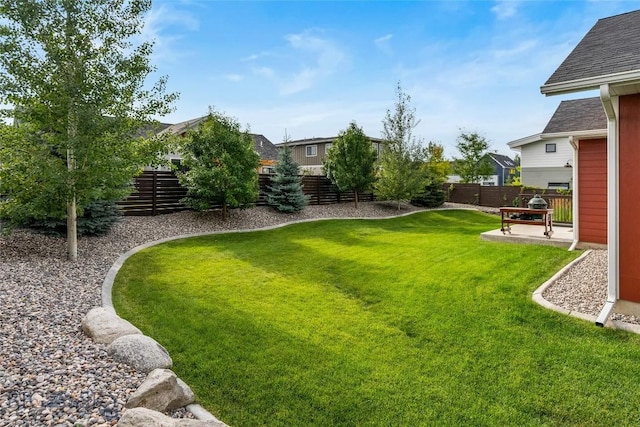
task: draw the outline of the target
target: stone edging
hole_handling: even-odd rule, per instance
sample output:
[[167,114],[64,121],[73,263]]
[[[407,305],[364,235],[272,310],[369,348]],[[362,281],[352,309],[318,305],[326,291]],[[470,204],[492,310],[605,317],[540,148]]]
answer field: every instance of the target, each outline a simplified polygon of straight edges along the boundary
[[[555,274],[535,290],[532,295],[532,299],[537,303],[543,307],[557,312],[591,322],[595,324],[596,320],[596,316],[587,314],[574,310],[569,310],[561,307],[547,300],[543,297],[543,292],[554,283],[572,267],[583,260],[592,250],[587,250],[580,256],[567,265]],[[615,320],[608,320],[606,326],[631,332],[638,334],[640,334],[640,325],[632,324],[627,322]]]
[[[135,247],[119,257],[109,270],[103,282],[101,293],[102,306],[111,309],[115,312],[112,299],[112,289],[117,274],[128,258],[141,251],[150,247],[174,240],[222,234],[239,233],[270,230],[280,228],[294,224],[301,223],[324,220],[334,220],[338,219],[343,220],[372,220],[391,219],[410,215],[421,212],[425,212],[427,210],[418,210],[398,215],[383,217],[370,217],[366,218],[358,217],[328,218],[321,218],[297,220],[260,228],[232,230],[222,230],[216,231],[173,236],[146,243]],[[200,405],[196,404],[191,404],[186,407],[198,420],[205,421],[211,421],[222,422]],[[452,208],[446,208],[442,209],[431,209],[434,210],[474,210],[476,209]]]

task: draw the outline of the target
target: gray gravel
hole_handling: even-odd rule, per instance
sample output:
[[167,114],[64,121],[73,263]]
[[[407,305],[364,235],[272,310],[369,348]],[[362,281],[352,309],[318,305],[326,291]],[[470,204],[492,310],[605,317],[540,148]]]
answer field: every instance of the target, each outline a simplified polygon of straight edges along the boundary
[[[217,211],[204,214],[187,212],[151,217],[125,217],[107,236],[98,238],[80,238],[79,243],[79,261],[75,264],[66,261],[65,240],[18,231],[9,236],[0,236],[0,426],[111,426],[117,423],[126,400],[146,376],[112,360],[106,353],[106,346],[94,343],[80,331],[80,322],[89,309],[100,305],[101,284],[108,270],[120,255],[141,244],[176,235],[215,231],[259,228],[297,220],[320,218],[393,216],[399,213],[393,204],[366,202],[356,210],[352,204],[309,206],[299,214],[280,214],[267,207],[232,212],[228,221],[222,221]],[[602,251],[594,251],[590,256],[571,270],[545,293],[545,298],[561,306],[596,315],[604,302],[606,283],[606,258],[602,264]],[[420,209],[403,204],[400,214]],[[178,417],[192,417],[182,409],[172,415]],[[450,204],[444,207],[462,207]]]
[[[546,300],[566,309],[598,317],[606,301],[608,275],[607,250],[592,250],[584,259],[572,267],[569,271],[543,292],[543,296]],[[640,318],[614,313],[609,318],[635,324],[640,324]]]

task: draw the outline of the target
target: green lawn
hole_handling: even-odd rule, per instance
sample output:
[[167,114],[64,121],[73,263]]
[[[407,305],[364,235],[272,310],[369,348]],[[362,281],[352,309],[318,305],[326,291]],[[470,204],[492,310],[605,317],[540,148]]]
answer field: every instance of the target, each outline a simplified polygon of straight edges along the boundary
[[143,251],[128,260],[115,280],[114,301],[118,312],[164,345],[173,357],[175,372],[193,388],[200,403],[231,426],[358,426],[509,425],[589,426],[640,425],[640,338],[632,334],[606,329],[541,308],[530,300],[533,290],[578,255],[559,248],[482,242],[479,232],[500,227],[496,217],[470,211],[432,211],[389,220],[336,220],[299,224],[276,230],[211,236],[169,242]]

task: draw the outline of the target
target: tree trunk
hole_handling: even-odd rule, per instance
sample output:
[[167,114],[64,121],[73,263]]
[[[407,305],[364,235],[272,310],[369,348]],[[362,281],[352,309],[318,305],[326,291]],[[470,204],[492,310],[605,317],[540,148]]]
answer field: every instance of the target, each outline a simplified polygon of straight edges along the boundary
[[67,203],[67,240],[68,260],[73,262],[77,261],[77,218],[76,201],[75,197],[71,197],[73,198]]
[[[77,261],[77,213],[75,187],[75,183],[72,177],[70,176],[68,183],[71,195],[67,198],[67,244],[68,260],[73,262]],[[72,149],[67,149],[67,167],[70,175],[72,174],[75,169],[75,160]],[[69,133],[75,135],[75,126],[72,126]]]
[[354,192],[355,198],[354,200],[355,204],[355,208],[358,209],[358,201],[359,203],[358,191],[356,191]]
[[[73,262],[77,261],[77,219],[76,192],[74,171],[76,170],[76,160],[74,151],[78,130],[78,116],[75,103],[72,98],[68,111],[67,134],[67,159],[68,179],[67,183],[68,187],[67,204],[67,244],[68,260]],[[73,2],[65,2],[64,7],[66,11],[66,32],[65,30],[66,49],[73,59],[68,65],[67,76],[67,83],[68,88],[75,88],[75,77],[77,62],[73,51],[72,36],[75,32]]]

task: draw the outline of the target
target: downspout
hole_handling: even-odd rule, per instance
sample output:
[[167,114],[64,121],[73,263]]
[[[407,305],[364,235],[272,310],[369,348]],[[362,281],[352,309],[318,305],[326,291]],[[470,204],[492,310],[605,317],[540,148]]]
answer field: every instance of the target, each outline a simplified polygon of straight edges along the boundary
[[608,223],[607,227],[608,259],[608,283],[607,300],[595,322],[597,326],[603,327],[613,311],[615,305],[619,298],[619,285],[618,208],[619,169],[618,162],[619,155],[618,150],[618,125],[617,120],[618,100],[617,96],[612,99],[608,83],[600,86],[600,96],[608,121],[607,144],[607,189]]
[[578,188],[578,165],[577,158],[578,142],[576,142],[573,136],[569,136],[569,142],[573,149],[573,153],[572,184],[573,182],[572,191],[572,202],[573,234],[573,241],[568,251],[574,251],[579,241],[579,218],[578,205],[579,201]]

